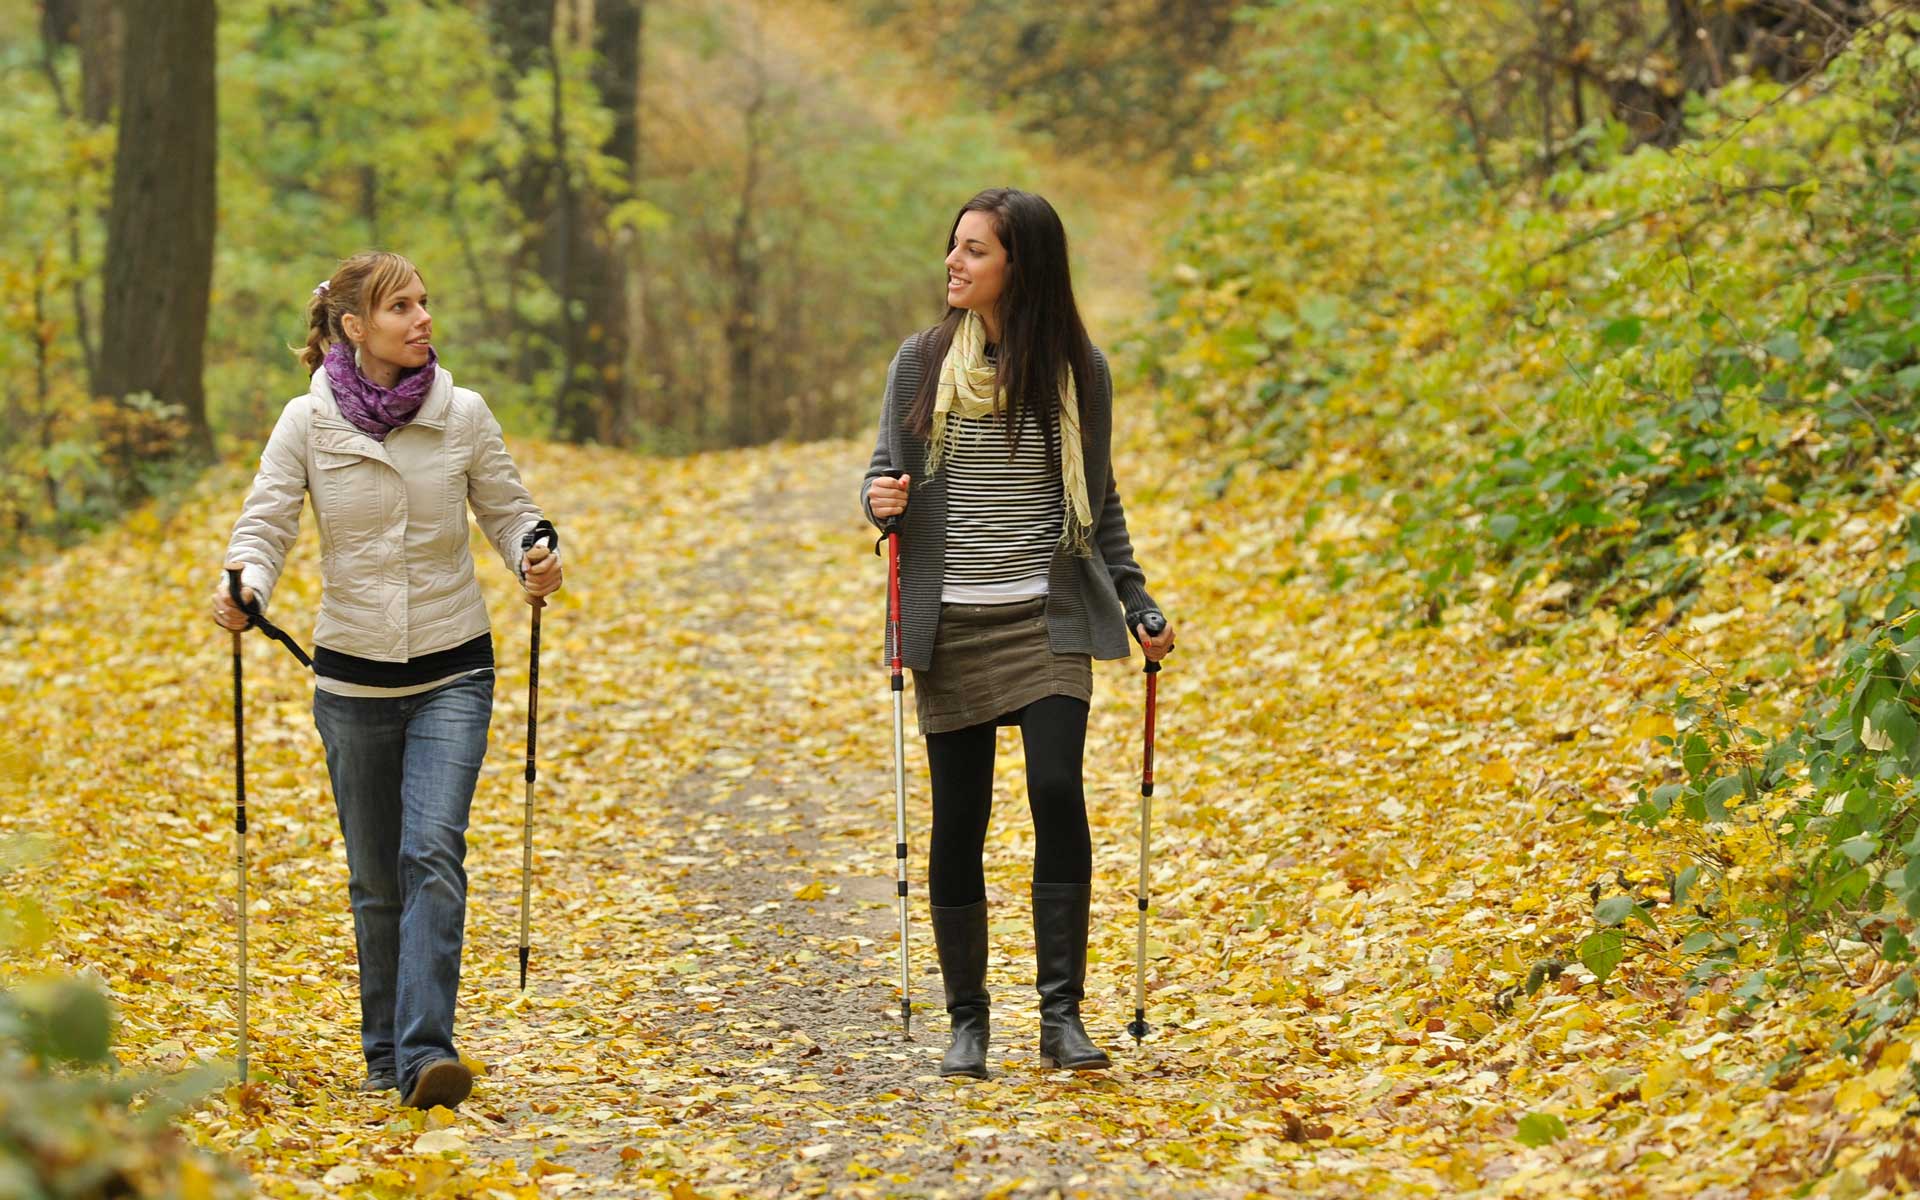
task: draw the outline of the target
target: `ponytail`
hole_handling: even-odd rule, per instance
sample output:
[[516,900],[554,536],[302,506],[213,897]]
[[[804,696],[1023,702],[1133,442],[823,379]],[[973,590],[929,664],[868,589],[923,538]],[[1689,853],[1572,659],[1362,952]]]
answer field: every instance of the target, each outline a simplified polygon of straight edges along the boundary
[[307,307],[308,334],[305,347],[295,351],[307,373],[311,374],[320,368],[328,348],[337,338],[333,332],[334,320],[328,310],[328,298],[332,290],[329,282],[316,289]]

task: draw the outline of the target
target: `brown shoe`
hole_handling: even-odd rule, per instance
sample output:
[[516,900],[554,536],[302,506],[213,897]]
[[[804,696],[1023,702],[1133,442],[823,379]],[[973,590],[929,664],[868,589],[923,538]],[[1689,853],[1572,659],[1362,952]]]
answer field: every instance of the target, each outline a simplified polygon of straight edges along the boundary
[[450,1058],[434,1061],[421,1069],[404,1104],[421,1109],[429,1109],[436,1106],[456,1107],[471,1094],[473,1074],[459,1059]]

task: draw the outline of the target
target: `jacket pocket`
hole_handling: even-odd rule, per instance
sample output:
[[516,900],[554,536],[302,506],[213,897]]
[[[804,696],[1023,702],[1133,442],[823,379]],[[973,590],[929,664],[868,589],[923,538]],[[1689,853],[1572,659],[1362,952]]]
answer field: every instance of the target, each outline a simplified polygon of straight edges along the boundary
[[314,469],[310,489],[315,501],[316,517],[338,549],[365,542],[379,535],[384,525],[384,471],[381,464],[359,455],[317,448],[313,451]]

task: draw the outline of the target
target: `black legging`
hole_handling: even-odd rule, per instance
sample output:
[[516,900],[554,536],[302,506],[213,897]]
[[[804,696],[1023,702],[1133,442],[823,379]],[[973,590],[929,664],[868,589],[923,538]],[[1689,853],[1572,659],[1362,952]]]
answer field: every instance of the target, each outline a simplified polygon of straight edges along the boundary
[[[1089,708],[1085,701],[1055,694],[1032,703],[1006,720],[1017,720],[1024,744],[1030,805],[1036,836],[1033,882],[1083,884],[1091,881],[1091,849],[1082,778],[1082,762]],[[982,854],[990,812],[997,721],[926,736],[931,774],[933,811],[929,879],[930,903],[943,907],[963,906],[986,899]]]

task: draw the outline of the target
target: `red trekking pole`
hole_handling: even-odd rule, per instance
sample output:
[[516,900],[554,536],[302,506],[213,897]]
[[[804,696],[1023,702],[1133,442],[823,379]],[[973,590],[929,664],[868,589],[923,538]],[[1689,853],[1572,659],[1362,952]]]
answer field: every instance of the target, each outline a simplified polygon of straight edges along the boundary
[[886,637],[893,715],[896,835],[895,849],[900,961],[900,1006],[903,1034],[910,1037],[910,972],[909,968],[906,795],[904,741],[904,684],[901,641],[898,520],[890,519],[885,524],[881,540],[886,543],[888,565]]

